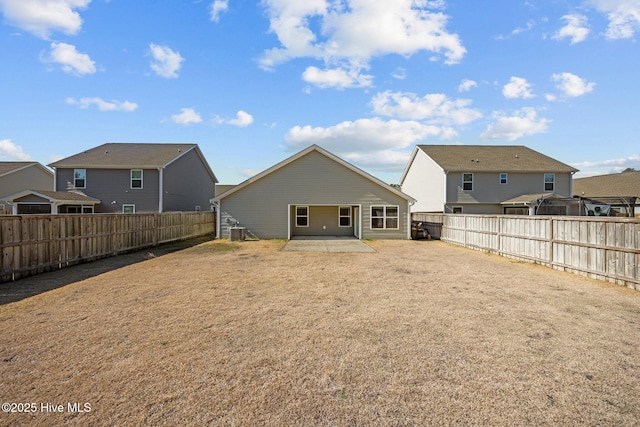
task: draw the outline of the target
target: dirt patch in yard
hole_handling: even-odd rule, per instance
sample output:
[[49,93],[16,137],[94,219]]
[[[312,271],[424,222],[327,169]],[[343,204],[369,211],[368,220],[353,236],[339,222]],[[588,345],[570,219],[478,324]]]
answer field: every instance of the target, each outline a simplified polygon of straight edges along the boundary
[[[0,391],[3,402],[36,403],[36,413],[1,413],[1,425],[320,425],[637,425],[640,421],[640,293],[626,288],[433,241],[367,241],[377,252],[348,254],[279,252],[284,241],[241,242],[212,241],[117,269],[0,307]],[[89,403],[90,412],[69,411],[69,402]],[[46,403],[65,406],[63,413],[46,412]]]

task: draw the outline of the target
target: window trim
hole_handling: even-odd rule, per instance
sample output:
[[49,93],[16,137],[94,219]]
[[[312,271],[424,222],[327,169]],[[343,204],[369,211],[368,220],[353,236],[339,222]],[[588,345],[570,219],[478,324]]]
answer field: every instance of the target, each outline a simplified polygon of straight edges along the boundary
[[[136,190],[143,189],[143,179],[144,174],[142,169],[131,169],[130,172],[130,189]],[[134,172],[140,172],[140,178],[134,178],[133,175]],[[134,187],[133,182],[134,184],[134,180],[136,181],[140,181],[140,186],[138,187]]]
[[[122,207],[122,213],[126,214],[129,213],[134,213],[135,215],[136,211],[135,204],[123,204]],[[132,212],[128,212],[124,211],[129,207],[130,207],[133,209]]]
[[[308,228],[310,225],[310,215],[309,206],[303,205],[297,205],[294,207],[295,211],[295,227],[298,228]],[[298,221],[299,218],[306,218],[306,225],[300,225]],[[302,215],[298,214],[298,209],[301,208],[306,209],[306,214]]]
[[[400,230],[400,209],[399,205],[370,205],[370,229],[375,230]],[[388,227],[386,222],[390,219],[396,219],[396,227]],[[382,219],[383,227],[374,227],[374,219]],[[396,209],[396,216],[389,216],[387,213],[388,208]],[[374,216],[374,209],[380,209],[381,207],[383,211],[382,216]]]
[[[87,176],[86,169],[73,169],[73,178],[74,188],[86,188],[87,180]],[[77,183],[76,172],[78,171],[82,171],[83,176],[82,180],[84,185],[82,186],[78,186]]]
[[[543,177],[543,186],[544,192],[554,192],[555,190],[555,173],[545,173]],[[547,183],[551,184],[552,189],[547,189]],[[547,181],[547,177],[551,177],[553,181],[547,182]]]
[[[473,187],[474,187],[473,183],[474,179],[474,174],[472,173],[462,173],[462,190],[465,191],[473,191]],[[471,178],[471,180],[470,181],[466,181],[465,179],[465,175],[469,175]],[[465,184],[470,184],[470,188],[469,189],[465,188]]]
[[[502,185],[506,185],[508,182],[508,173],[500,173],[499,176],[499,183]],[[503,180],[503,175],[504,177],[504,183]]]
[[[338,206],[338,227],[341,228],[347,228],[352,227],[352,207],[350,206]],[[343,218],[348,218],[348,225],[342,225],[341,221],[342,219]],[[342,209],[348,209],[348,215],[342,215],[341,212]]]

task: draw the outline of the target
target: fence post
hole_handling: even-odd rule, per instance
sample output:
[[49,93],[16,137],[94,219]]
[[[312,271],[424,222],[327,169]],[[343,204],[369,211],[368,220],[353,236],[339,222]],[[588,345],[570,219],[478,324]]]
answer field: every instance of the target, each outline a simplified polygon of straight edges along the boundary
[[549,264],[552,268],[553,267],[555,263],[554,244],[554,219],[551,217],[549,217],[549,225],[550,229],[549,234],[550,243],[549,256]]

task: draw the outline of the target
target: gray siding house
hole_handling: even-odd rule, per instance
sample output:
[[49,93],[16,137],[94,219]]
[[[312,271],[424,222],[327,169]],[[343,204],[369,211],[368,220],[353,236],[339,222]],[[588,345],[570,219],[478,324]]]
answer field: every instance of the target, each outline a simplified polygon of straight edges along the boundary
[[569,199],[572,195],[572,177],[577,169],[523,146],[418,145],[416,146],[401,178],[401,187],[403,191],[415,197],[417,201],[412,207],[412,212],[433,212],[483,214],[529,214],[534,213],[536,206],[552,196],[556,199]]
[[248,234],[265,239],[289,239],[295,236],[353,236],[357,238],[396,239],[410,239],[410,205],[414,199],[316,145],[313,145],[221,194],[212,201],[218,212],[218,237],[229,238],[229,228],[237,225],[246,228]]
[[38,162],[0,162],[0,213],[5,213],[9,212],[13,209],[9,204],[7,199],[11,196],[27,190],[46,190],[51,191],[54,187],[54,173]]
[[55,169],[55,191],[77,190],[102,202],[94,208],[96,213],[130,213],[209,210],[210,199],[215,196],[215,186],[217,180],[199,148],[196,144],[107,143],[48,165]]

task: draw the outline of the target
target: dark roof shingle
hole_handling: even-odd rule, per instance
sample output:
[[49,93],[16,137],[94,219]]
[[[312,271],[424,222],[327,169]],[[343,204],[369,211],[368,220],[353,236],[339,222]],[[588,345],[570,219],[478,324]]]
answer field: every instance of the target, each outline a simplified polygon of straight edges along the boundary
[[577,169],[524,146],[494,146],[472,145],[418,145],[418,147],[446,171],[469,172],[577,172]]
[[186,152],[194,148],[197,144],[151,143],[107,143],[50,164],[51,167],[62,167],[69,168],[73,167],[92,168],[158,168],[164,166]]
[[631,196],[640,197],[640,172],[627,172],[623,173],[619,173],[582,178],[575,178],[573,181],[573,191],[574,195],[590,197],[619,196]]

